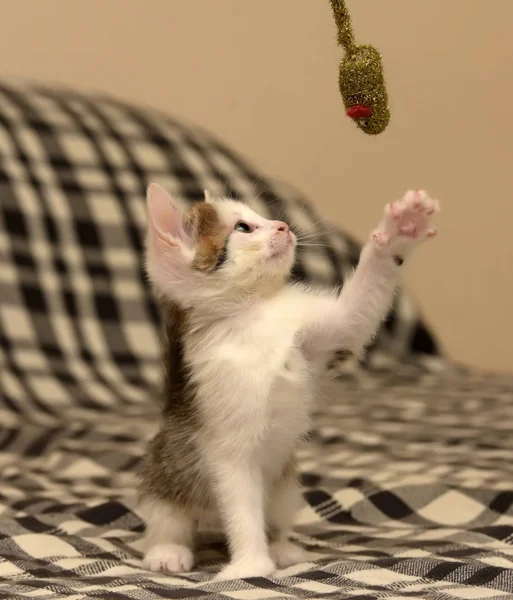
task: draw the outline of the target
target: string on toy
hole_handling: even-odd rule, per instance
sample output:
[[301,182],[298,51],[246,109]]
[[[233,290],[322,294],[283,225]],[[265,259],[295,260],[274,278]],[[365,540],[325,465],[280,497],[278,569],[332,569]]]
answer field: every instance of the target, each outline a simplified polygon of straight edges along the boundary
[[350,16],[344,0],[330,0],[337,29],[337,42],[346,52],[340,63],[339,74],[339,88],[347,114],[365,133],[373,135],[381,133],[388,126],[390,115],[381,54],[376,48],[370,45],[362,45],[356,44]]

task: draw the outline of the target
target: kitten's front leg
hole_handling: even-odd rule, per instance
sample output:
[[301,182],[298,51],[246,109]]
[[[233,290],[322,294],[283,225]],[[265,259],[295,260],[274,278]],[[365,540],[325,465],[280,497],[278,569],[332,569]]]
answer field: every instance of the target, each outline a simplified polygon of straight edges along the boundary
[[291,458],[285,468],[282,476],[276,483],[270,495],[268,508],[267,523],[269,528],[270,546],[271,555],[279,568],[285,568],[294,564],[308,561],[308,553],[300,546],[289,539],[297,512],[302,502],[302,497],[299,486],[294,462]]
[[215,581],[270,575],[275,569],[275,564],[270,557],[264,517],[265,505],[264,478],[262,470],[262,455],[266,450],[264,441],[268,426],[268,400],[272,379],[269,375],[269,365],[265,354],[249,352],[244,345],[240,347],[227,344],[218,348],[199,391],[204,432],[201,438],[202,450],[216,502],[229,545],[231,562],[215,577]]
[[339,349],[346,349],[358,354],[371,341],[391,307],[400,276],[401,266],[417,243],[435,235],[436,231],[431,224],[431,215],[439,210],[438,202],[431,199],[424,191],[410,191],[399,201],[386,205],[384,218],[362,250],[359,263],[355,272],[344,286],[340,296],[328,311],[318,317],[314,317],[303,333],[303,347],[306,353],[313,357],[333,352]]
[[220,581],[270,575],[276,567],[269,553],[264,516],[264,492],[261,468],[255,459],[234,455],[231,460],[216,461],[213,468],[217,499],[228,538],[231,561],[213,580]]

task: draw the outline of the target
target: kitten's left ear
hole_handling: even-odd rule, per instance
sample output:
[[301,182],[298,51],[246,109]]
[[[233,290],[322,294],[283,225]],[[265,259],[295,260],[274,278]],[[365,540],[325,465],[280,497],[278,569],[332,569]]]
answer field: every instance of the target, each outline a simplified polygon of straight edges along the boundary
[[157,241],[161,244],[178,247],[182,244],[191,245],[192,241],[191,236],[186,223],[184,210],[177,199],[172,197],[163,187],[155,183],[151,183],[147,190],[147,204],[149,236]]

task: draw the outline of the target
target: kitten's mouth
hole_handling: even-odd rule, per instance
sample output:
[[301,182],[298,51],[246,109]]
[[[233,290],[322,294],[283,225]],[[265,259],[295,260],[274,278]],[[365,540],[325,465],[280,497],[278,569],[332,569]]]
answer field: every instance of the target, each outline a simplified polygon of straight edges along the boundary
[[297,243],[294,235],[290,231],[286,238],[281,236],[275,241],[273,240],[271,241],[269,250],[268,259],[269,260],[285,257],[291,250],[293,251]]

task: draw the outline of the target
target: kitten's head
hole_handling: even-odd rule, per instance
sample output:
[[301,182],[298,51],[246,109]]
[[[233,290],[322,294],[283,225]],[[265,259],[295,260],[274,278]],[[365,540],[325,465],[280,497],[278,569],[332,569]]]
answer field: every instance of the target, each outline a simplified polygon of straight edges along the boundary
[[147,255],[147,269],[150,280],[160,293],[186,306],[191,306],[203,300],[240,297],[246,295],[265,295],[281,287],[287,279],[294,261],[296,238],[285,222],[268,220],[260,216],[243,203],[228,199],[212,200],[206,192],[205,202],[197,202],[189,208],[184,207],[158,184],[150,184],[147,194],[148,224]]

